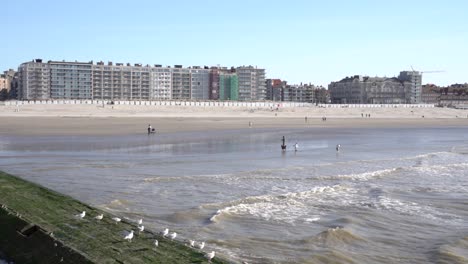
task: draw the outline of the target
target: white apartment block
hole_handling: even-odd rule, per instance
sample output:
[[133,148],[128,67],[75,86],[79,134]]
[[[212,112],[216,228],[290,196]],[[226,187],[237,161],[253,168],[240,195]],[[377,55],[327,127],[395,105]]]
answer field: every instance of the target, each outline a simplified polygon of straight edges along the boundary
[[[154,66],[138,64],[131,65],[128,63],[80,62],[52,61],[44,62],[39,59],[19,65],[19,79],[18,100],[75,99],[117,100],[210,100],[210,75],[213,75],[213,69],[206,66],[202,67],[197,66],[185,68],[180,65],[163,67],[159,64]],[[265,100],[266,96],[265,70],[250,66],[246,67],[231,68],[232,73],[238,75],[239,85],[239,99],[244,101]]]
[[26,99],[41,100],[50,99],[50,72],[49,65],[42,63],[42,60],[38,59],[32,61],[21,64],[18,69],[19,75],[19,84],[18,95],[19,99]]

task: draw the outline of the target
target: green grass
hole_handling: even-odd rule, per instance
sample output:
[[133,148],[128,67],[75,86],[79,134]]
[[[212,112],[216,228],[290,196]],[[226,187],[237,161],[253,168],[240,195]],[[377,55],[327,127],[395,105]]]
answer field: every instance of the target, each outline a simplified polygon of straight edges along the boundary
[[[208,263],[203,252],[191,248],[178,241],[171,241],[151,231],[146,231],[138,235],[136,225],[124,221],[117,224],[110,218],[114,216],[85,204],[65,195],[56,192],[0,171],[0,204],[6,208],[0,209],[0,251],[13,258],[20,258],[23,253],[23,262],[40,263],[37,258],[33,261],[36,251],[43,252],[50,248],[55,249],[55,253],[51,251],[47,258],[65,258],[65,263],[83,263],[87,261],[98,263]],[[20,230],[29,223],[39,226],[41,230],[26,238],[20,235],[16,230]],[[136,234],[132,242],[124,241],[124,231],[134,230]],[[211,263],[232,263],[215,257]],[[86,218],[78,219],[75,215],[86,210]],[[105,218],[100,221],[93,218],[103,212]],[[159,240],[159,248],[153,245],[155,239]],[[16,247],[19,243],[23,247]]]

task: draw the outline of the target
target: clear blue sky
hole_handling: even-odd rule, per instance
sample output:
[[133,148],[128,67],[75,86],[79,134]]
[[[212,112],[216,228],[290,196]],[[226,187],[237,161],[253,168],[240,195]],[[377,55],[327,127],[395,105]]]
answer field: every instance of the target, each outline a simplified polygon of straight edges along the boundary
[[3,0],[0,21],[2,31],[0,71],[10,68],[17,68],[20,63],[37,58],[48,60],[106,61],[170,65],[219,65],[227,66],[254,65],[267,69],[267,78],[282,78],[292,83],[307,82],[324,85],[350,75],[395,76],[402,70],[409,70],[411,66],[419,71],[442,70],[446,72],[423,75],[423,82],[443,85],[468,82],[468,1],[398,0],[387,1],[365,0],[344,1],[252,0],[223,1],[215,0],[142,1],[138,0],[129,1],[51,0],[47,1]]

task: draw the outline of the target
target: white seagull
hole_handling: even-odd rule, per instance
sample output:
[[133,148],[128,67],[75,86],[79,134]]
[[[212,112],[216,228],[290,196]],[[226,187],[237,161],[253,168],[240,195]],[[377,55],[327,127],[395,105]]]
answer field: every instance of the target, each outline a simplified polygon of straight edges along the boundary
[[166,227],[162,233],[162,236],[165,237],[169,234],[169,229],[167,228]]
[[213,251],[211,252],[206,254],[206,258],[207,258],[210,263],[212,258],[213,259],[215,255],[215,251]]
[[195,243],[195,241],[193,240],[189,240],[189,243],[190,247],[194,247]]
[[174,240],[176,238],[177,234],[178,233],[174,232],[169,235],[169,236],[171,240]]
[[117,223],[116,224],[121,221],[121,218],[115,217],[113,217],[112,220],[113,220]]
[[143,232],[144,230],[144,226],[138,226],[139,232]]
[[137,223],[139,224],[137,225],[141,225],[142,223],[142,219],[139,219]]
[[155,240],[154,244],[156,248],[157,246],[158,248],[159,243],[158,240]]
[[76,217],[81,218],[79,219],[83,219],[85,217],[86,213],[86,211],[84,211],[81,213],[76,215]]
[[95,219],[100,220],[104,219],[103,218],[103,214],[101,214],[97,216],[96,215]]
[[201,242],[198,247],[201,251],[204,247],[205,245],[205,242]]
[[129,240],[131,243],[132,237],[133,239],[134,232],[132,229],[129,234],[127,234],[124,238],[125,240]]

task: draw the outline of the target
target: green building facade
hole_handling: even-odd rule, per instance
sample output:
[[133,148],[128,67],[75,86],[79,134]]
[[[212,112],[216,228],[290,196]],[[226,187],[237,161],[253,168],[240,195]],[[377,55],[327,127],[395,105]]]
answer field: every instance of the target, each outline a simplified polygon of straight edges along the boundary
[[225,74],[221,73],[219,77],[219,99],[222,100],[229,100],[236,101],[240,98],[239,97],[238,78],[236,74]]

